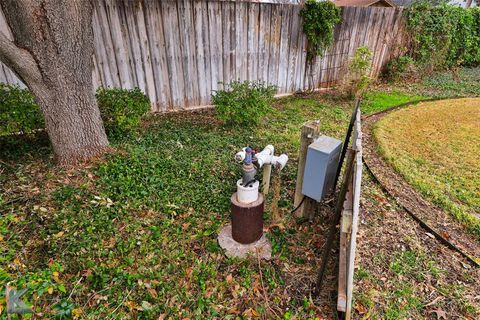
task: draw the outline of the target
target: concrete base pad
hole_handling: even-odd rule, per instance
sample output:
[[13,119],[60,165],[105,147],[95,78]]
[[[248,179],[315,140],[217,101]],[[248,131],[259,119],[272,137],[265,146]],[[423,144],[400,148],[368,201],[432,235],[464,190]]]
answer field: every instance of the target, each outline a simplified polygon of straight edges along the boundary
[[218,236],[218,240],[219,244],[225,251],[226,256],[230,257],[234,257],[245,258],[249,255],[256,258],[258,254],[261,259],[270,260],[271,258],[271,245],[270,241],[266,238],[265,234],[258,240],[250,244],[242,244],[235,241],[232,237],[232,229],[231,225],[225,225],[220,231]]

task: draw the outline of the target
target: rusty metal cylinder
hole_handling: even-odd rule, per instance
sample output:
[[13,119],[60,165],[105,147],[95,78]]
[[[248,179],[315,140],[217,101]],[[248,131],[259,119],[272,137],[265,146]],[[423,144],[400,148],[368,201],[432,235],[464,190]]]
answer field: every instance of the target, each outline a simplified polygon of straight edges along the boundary
[[237,201],[237,193],[234,193],[231,198],[231,210],[232,232],[232,236],[235,241],[244,244],[250,244],[260,239],[263,233],[263,223],[264,201],[263,195],[260,192],[257,200],[248,204],[244,204]]

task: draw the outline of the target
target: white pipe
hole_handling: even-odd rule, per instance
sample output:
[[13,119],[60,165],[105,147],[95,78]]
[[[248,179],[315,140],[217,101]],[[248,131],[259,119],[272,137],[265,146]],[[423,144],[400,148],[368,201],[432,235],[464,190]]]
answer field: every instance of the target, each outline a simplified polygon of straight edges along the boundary
[[260,168],[265,164],[265,163],[270,164],[271,159],[269,159],[273,156],[274,152],[274,148],[272,145],[268,145],[259,153],[255,154],[255,157],[257,161],[259,169]]
[[[274,152],[275,150],[273,145],[267,145],[262,151],[254,155],[257,162],[259,168],[263,167],[263,165],[272,165],[281,170],[284,168],[288,160],[288,156],[286,154],[282,154],[279,156],[274,156]],[[246,148],[243,148],[242,151],[237,152],[235,156],[235,160],[239,162],[243,161],[246,156],[246,151],[245,153]]]
[[254,202],[258,199],[259,187],[259,181],[255,181],[254,183],[247,187],[248,186],[243,186],[243,182],[241,178],[237,182],[237,198],[238,202],[245,204],[248,204]]
[[272,156],[271,159],[271,164],[275,166],[277,169],[282,170],[285,166],[288,160],[288,156],[286,154],[282,154],[279,156]]
[[264,165],[273,165],[278,169],[280,170],[284,168],[288,160],[288,156],[286,154],[282,154],[279,156],[274,156],[274,147],[271,145],[267,145],[263,151],[255,155],[256,161],[257,159],[258,167],[260,168]]
[[245,159],[246,155],[246,148],[245,146],[242,150],[242,151],[237,152],[235,156],[235,160],[239,162],[241,162]]

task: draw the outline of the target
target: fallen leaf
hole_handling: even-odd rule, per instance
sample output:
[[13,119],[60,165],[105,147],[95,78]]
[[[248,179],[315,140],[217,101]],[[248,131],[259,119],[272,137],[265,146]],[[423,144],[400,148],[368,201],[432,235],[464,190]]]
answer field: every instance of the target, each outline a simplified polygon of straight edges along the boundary
[[158,298],[158,294],[156,290],[152,288],[151,288],[147,290],[151,296],[156,298],[157,296]]
[[72,310],[72,315],[74,319],[76,319],[80,318],[80,317],[83,312],[82,308],[76,308]]
[[228,309],[227,312],[229,314],[236,314],[236,315],[240,314],[240,311],[235,307]]
[[432,301],[429,303],[428,303],[423,307],[427,307],[433,305],[437,302],[441,300],[443,300],[443,296],[439,296],[437,297]]
[[250,309],[245,310],[242,315],[245,317],[251,318],[255,316],[256,316],[257,313],[252,308],[248,308]]
[[126,300],[125,304],[129,309],[130,311],[137,308],[137,304],[133,301],[129,301],[131,300],[127,301]]
[[53,279],[57,282],[59,282],[59,272],[56,272],[56,271],[52,273]]
[[435,309],[428,312],[430,314],[435,313],[437,317],[437,319],[447,319],[446,312],[444,310],[440,309]]
[[357,311],[360,315],[365,314],[369,311],[368,310],[363,304],[359,303],[358,302],[355,306],[355,310],[357,310]]

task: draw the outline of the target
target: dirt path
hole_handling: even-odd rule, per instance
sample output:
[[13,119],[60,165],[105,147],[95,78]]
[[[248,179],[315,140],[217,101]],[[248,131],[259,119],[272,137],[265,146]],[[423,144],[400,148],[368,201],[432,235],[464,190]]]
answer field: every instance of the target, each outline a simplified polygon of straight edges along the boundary
[[425,230],[406,212],[374,182],[373,178],[367,172],[364,176],[357,252],[354,291],[354,319],[480,319],[480,269],[471,266],[461,255],[428,236]]

